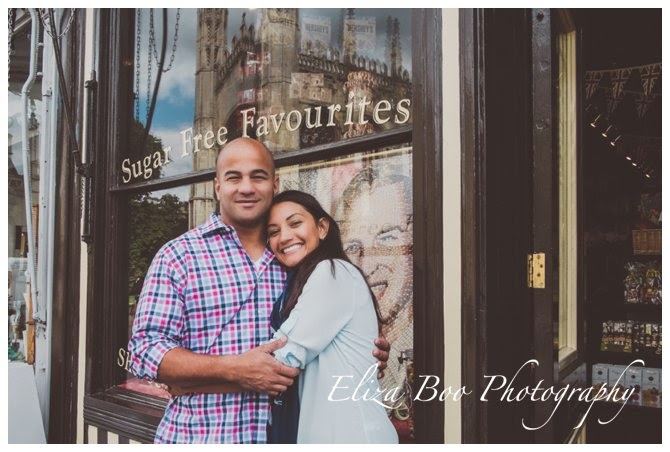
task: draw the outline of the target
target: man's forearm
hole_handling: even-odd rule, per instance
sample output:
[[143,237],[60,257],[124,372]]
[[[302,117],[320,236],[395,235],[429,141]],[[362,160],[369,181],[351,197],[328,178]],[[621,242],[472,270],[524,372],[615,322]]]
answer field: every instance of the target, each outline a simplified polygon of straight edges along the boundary
[[197,354],[181,347],[173,348],[164,354],[157,371],[158,380],[169,385],[178,385],[184,387],[225,383],[237,383],[245,390],[249,391],[264,392],[274,395],[284,391],[293,383],[293,379],[298,375],[299,370],[283,365],[272,356],[272,352],[285,345],[286,340],[279,340],[271,343],[261,345],[245,352],[240,355],[226,355],[222,356]]
[[173,385],[169,386],[169,391],[172,396],[179,396],[185,394],[201,394],[205,393],[214,394],[224,394],[245,392],[244,388],[238,384],[234,383],[217,383],[215,384],[198,384],[190,386]]
[[240,377],[237,368],[238,355],[207,355],[194,353],[185,348],[177,347],[166,353],[158,368],[158,380],[163,383],[186,387],[203,384],[211,384],[227,382],[237,382]]

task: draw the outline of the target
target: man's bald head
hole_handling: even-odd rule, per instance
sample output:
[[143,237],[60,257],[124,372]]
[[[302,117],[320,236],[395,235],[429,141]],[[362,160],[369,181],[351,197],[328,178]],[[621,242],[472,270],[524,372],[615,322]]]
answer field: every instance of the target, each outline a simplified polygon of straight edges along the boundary
[[261,142],[248,138],[239,138],[229,142],[222,148],[217,157],[216,174],[214,181],[215,192],[220,205],[221,219],[227,224],[234,227],[239,233],[244,229],[257,231],[263,230],[266,216],[272,202],[273,196],[279,189],[279,180],[275,173],[274,161],[268,149]]
[[218,166],[223,154],[231,150],[241,151],[246,150],[263,150],[272,171],[273,177],[275,173],[275,168],[273,156],[266,146],[259,141],[246,137],[240,137],[226,143],[219,151],[217,155],[216,166]]

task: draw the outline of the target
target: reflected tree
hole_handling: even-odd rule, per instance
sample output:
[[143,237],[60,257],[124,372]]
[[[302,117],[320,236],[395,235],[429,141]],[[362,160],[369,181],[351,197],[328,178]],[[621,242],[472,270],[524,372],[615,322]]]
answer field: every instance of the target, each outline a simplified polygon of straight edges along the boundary
[[154,198],[145,193],[135,196],[130,202],[130,213],[129,276],[129,294],[137,296],[140,292],[145,275],[153,257],[162,245],[186,231],[188,227],[188,203],[180,200],[176,195],[166,194],[159,198]]

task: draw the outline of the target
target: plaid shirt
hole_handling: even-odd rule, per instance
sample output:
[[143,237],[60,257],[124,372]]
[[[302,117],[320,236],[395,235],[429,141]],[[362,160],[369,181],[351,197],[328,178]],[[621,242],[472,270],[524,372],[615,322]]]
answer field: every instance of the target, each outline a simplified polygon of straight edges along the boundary
[[[222,222],[220,216],[213,213],[207,223],[191,230],[163,246],[154,259],[147,274],[137,308],[129,350],[132,354],[130,369],[138,377],[155,380],[160,363],[167,352],[176,347],[183,347],[196,353],[216,355],[240,354],[257,346],[271,337],[270,317],[274,300],[281,295],[285,276],[273,255],[267,249],[260,262],[258,276],[234,229]],[[252,392],[232,394],[188,394],[170,399],[154,440],[158,443],[265,443],[269,409],[268,395]]]

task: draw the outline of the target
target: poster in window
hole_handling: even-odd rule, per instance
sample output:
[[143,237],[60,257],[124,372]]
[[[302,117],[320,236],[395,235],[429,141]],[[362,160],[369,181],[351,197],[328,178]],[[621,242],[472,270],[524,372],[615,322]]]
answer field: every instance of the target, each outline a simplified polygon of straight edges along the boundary
[[[413,232],[411,146],[402,146],[325,162],[318,162],[279,169],[281,190],[295,189],[308,192],[316,197],[325,209],[329,211],[340,227],[345,250],[350,260],[363,271],[379,303],[383,333],[392,344],[389,364],[381,387],[389,391],[395,387],[404,388],[406,384],[406,373],[412,361],[404,361],[398,366],[399,358],[413,355],[413,274],[412,270]],[[391,413],[398,419],[405,419],[409,415],[405,401],[401,401],[399,408]]]

